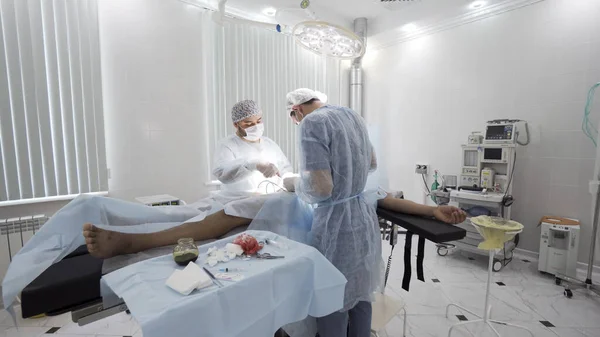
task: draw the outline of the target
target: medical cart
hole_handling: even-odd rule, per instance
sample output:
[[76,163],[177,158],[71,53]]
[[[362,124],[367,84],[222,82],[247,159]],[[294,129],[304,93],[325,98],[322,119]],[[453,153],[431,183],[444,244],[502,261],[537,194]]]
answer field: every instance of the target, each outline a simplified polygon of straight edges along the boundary
[[[511,206],[513,202],[512,189],[517,146],[514,124],[498,124],[494,122],[489,122],[486,132],[485,139],[479,140],[483,143],[472,142],[462,145],[462,161],[460,185],[457,189],[437,191],[432,192],[438,205],[451,203],[467,212],[468,216],[467,220],[457,226],[467,231],[466,237],[462,240],[438,244],[437,251],[440,256],[446,256],[450,250],[456,248],[482,255],[487,255],[486,251],[478,249],[478,245],[484,240],[471,223],[470,217],[485,215],[500,217],[509,220],[511,219]],[[493,271],[497,272],[512,261],[513,252],[518,243],[519,238],[517,234],[513,239],[506,242],[503,249],[496,254],[493,259]]]

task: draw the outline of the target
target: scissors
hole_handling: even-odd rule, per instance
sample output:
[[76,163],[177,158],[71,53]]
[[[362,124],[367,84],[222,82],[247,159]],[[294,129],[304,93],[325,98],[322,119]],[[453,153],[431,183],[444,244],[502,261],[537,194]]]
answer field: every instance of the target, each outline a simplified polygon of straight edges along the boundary
[[277,256],[269,254],[271,253],[266,253],[260,254],[262,253],[257,253],[256,256],[259,259],[280,259],[285,257],[283,256]]

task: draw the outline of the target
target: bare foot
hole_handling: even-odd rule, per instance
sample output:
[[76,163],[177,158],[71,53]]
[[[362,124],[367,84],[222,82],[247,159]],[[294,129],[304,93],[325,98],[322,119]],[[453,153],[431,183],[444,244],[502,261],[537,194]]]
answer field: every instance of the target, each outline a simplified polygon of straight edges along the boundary
[[101,229],[96,227],[91,224],[85,224],[83,227],[83,236],[84,236],[88,251],[94,257],[105,259],[118,255],[127,254],[131,247],[131,235],[129,234],[110,231]]

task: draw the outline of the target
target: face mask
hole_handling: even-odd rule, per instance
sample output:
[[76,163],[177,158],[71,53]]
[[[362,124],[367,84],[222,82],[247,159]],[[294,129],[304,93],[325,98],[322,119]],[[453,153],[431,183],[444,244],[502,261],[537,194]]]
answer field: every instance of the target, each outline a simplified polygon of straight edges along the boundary
[[248,128],[244,129],[246,136],[243,138],[249,141],[255,141],[259,140],[262,136],[264,131],[264,125],[261,123]]
[[290,116],[293,122],[297,125],[299,125],[304,116],[300,117],[301,114],[299,110],[292,110],[290,114]]

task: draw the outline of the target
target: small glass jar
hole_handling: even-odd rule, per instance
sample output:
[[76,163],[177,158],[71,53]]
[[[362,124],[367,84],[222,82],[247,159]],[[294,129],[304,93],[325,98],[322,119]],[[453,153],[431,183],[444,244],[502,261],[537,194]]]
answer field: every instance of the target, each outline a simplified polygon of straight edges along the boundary
[[191,238],[183,238],[178,240],[178,244],[174,247],[173,256],[174,260],[178,265],[183,266],[187,266],[187,263],[194,262],[198,259],[199,253],[198,247],[195,244],[194,240]]

